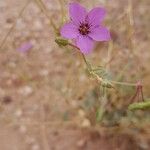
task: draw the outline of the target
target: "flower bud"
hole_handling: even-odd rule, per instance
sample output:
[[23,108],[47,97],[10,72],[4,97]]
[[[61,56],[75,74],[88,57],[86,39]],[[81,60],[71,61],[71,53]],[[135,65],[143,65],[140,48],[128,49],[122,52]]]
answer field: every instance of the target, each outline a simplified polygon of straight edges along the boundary
[[68,44],[68,40],[58,38],[54,41],[60,46],[67,46]]
[[133,103],[128,106],[128,109],[131,110],[145,109],[150,109],[150,101],[148,100],[147,102],[146,100],[143,102]]

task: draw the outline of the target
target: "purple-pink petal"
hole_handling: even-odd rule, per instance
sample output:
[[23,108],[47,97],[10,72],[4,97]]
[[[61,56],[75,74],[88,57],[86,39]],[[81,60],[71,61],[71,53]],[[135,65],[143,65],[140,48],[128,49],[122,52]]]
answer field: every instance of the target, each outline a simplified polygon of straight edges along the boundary
[[65,38],[72,39],[77,37],[78,35],[78,31],[77,27],[73,24],[72,23],[68,23],[64,25],[61,29],[61,36]]
[[100,25],[100,24],[103,20],[105,16],[106,12],[104,8],[98,7],[93,9],[88,13],[87,17],[88,15],[87,19],[90,24],[94,26],[96,26]]
[[83,22],[85,20],[87,13],[85,8],[77,3],[73,2],[75,3],[70,3],[69,8],[69,13],[71,18],[74,23],[78,25],[79,24],[81,23],[79,22]]
[[25,42],[27,43],[23,43],[19,48],[17,48],[18,51],[23,52],[24,52],[24,53],[29,51],[33,46],[30,42]]
[[100,27],[93,28],[89,34],[89,35],[93,40],[98,41],[106,41],[110,40],[110,33],[108,29],[104,27],[100,26]]
[[91,52],[93,48],[94,44],[94,42],[90,37],[86,36],[84,36],[80,35],[76,40],[76,46],[81,49],[80,50],[83,54],[87,54]]

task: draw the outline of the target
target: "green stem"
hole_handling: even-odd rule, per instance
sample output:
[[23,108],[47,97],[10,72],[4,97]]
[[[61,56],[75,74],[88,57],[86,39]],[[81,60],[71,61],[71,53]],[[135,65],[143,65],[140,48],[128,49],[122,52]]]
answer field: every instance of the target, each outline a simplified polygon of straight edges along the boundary
[[90,73],[91,69],[92,69],[90,64],[86,59],[85,55],[82,53],[82,56],[88,70]]
[[84,54],[80,52],[80,49],[76,46],[70,43],[67,44],[72,47],[77,49],[81,54],[84,61],[89,72],[90,72],[92,68],[91,67],[90,63],[86,60],[86,58]]
[[[87,60],[86,59],[85,55],[81,53],[84,61],[86,65],[88,70],[89,70],[91,74],[95,76],[95,77],[100,83],[103,79],[102,78],[97,75],[97,74],[93,72],[91,67]],[[135,83],[121,82],[111,80],[107,80],[113,84],[119,85],[130,86],[135,87],[138,85]],[[70,43],[67,45],[71,45],[70,46],[79,50],[80,50],[78,47]]]

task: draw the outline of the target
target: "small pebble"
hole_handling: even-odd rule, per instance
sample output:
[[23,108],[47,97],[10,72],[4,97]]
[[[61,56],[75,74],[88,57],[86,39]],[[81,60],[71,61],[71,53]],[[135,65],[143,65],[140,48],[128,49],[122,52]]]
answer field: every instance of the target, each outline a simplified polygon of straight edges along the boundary
[[27,143],[25,144],[32,145],[36,142],[35,138],[28,136],[27,135],[25,142]]
[[27,132],[27,130],[26,126],[22,125],[19,127],[20,134],[21,133],[23,134]]
[[43,30],[43,25],[41,21],[37,20],[35,22],[34,20],[34,25],[35,29],[39,30]]
[[33,92],[33,91],[32,87],[28,86],[23,86],[25,87],[22,87],[19,91],[22,95],[27,96],[31,95]]
[[77,144],[78,147],[83,148],[86,144],[86,140],[84,139],[82,139],[78,141]]
[[7,6],[7,3],[4,1],[0,1],[0,8],[3,8]]
[[23,20],[22,19],[18,19],[16,24],[16,28],[20,30],[22,30],[26,28],[26,26]]
[[82,127],[90,127],[91,125],[90,121],[88,119],[84,119],[82,123],[81,124]]
[[12,98],[9,96],[4,96],[3,98],[3,102],[2,100],[3,104],[10,104],[12,102]]
[[86,76],[85,75],[81,75],[79,79],[81,82],[85,81],[86,80]]
[[42,76],[48,76],[49,72],[48,70],[44,69],[42,70],[38,73]]
[[70,103],[73,108],[77,108],[78,106],[78,101],[77,100],[74,100],[70,101]]
[[80,110],[79,108],[78,113],[81,118],[84,118],[85,117],[85,113],[81,108]]
[[31,150],[40,150],[40,146],[37,144],[33,144]]
[[17,118],[21,117],[23,113],[21,109],[17,109],[19,110],[16,110],[15,115]]

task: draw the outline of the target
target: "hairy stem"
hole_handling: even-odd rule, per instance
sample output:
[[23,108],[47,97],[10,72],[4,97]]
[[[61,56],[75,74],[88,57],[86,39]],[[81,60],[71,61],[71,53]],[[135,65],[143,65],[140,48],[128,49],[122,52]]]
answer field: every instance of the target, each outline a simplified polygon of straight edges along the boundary
[[[96,78],[98,82],[101,82],[103,79],[97,75],[97,74],[92,71],[92,68],[89,69],[89,64],[87,60],[86,59],[85,55],[82,53],[81,54],[83,59],[86,65],[88,70],[89,70],[91,75],[92,75]],[[137,85],[137,83],[132,83],[124,82],[120,82],[111,80],[107,80],[113,84],[120,85],[129,86],[136,87]],[[78,50],[80,50],[78,47],[70,43],[69,44],[70,46],[77,49]]]

